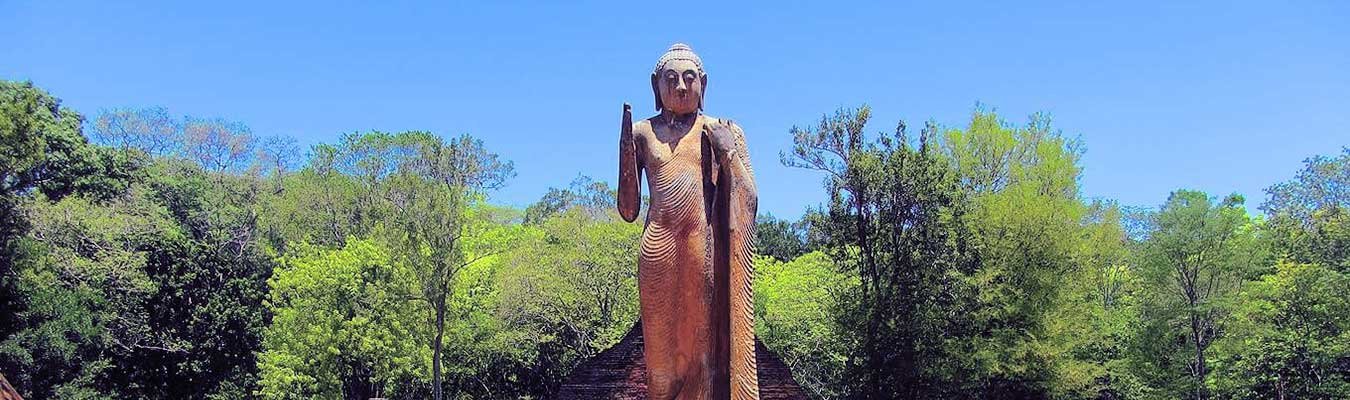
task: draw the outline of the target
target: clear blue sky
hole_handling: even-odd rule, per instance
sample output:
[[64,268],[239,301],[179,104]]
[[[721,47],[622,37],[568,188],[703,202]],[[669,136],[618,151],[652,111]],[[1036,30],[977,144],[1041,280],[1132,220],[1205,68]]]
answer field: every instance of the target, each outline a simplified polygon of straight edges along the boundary
[[1052,113],[1058,127],[1087,143],[1082,180],[1085,196],[1117,199],[1128,205],[1158,205],[1177,187],[1246,195],[1252,207],[1264,199],[1263,187],[1291,177],[1308,155],[1337,153],[1350,142],[1350,2],[1269,2],[1285,5],[1212,3],[1099,5],[1094,2],[847,5],[843,3],[714,5],[691,2],[630,2],[580,5],[353,2],[180,2],[160,4],[0,0],[0,79],[32,80],[88,116],[111,106],[166,106],[174,113],[245,121],[256,133],[291,135],[305,144],[334,140],[341,132],[426,129],[446,136],[469,132],[516,164],[518,176],[493,196],[500,202],[523,206],[581,173],[614,182],[620,104],[626,100],[645,116],[653,107],[647,77],[657,57],[674,41],[688,42],[703,57],[710,76],[707,113],[733,118],[746,128],[761,193],[761,210],[792,218],[825,198],[818,174],[780,166],[777,153],[790,147],[789,127],[811,123],[840,107],[870,104],[875,111],[871,131],[890,131],[901,118],[915,128],[928,118],[947,125],[963,123],[977,101],[1018,123],[1037,110]]

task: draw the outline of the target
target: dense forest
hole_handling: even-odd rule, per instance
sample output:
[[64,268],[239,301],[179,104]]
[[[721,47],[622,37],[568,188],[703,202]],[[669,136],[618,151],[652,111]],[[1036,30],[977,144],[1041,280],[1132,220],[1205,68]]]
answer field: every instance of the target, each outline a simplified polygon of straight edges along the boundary
[[[524,210],[492,204],[489,194],[512,179],[514,167],[470,136],[443,137],[429,132],[359,132],[302,150],[292,138],[257,135],[242,123],[216,118],[178,117],[163,108],[114,109],[83,116],[32,83],[0,81],[0,372],[28,399],[549,398],[576,364],[616,343],[637,320],[636,257],[641,225],[617,218],[612,187],[588,177],[561,183]],[[1350,395],[1350,149],[1326,149],[1282,182],[1272,182],[1262,200],[1178,189],[1161,205],[1128,206],[1082,195],[1079,181],[1084,145],[1038,114],[1021,125],[978,107],[964,123],[871,133],[870,109],[864,106],[811,117],[789,132],[795,145],[779,154],[783,164],[817,171],[830,198],[795,221],[760,216],[755,288],[757,335],[784,359],[812,398],[889,399],[1335,399]]]

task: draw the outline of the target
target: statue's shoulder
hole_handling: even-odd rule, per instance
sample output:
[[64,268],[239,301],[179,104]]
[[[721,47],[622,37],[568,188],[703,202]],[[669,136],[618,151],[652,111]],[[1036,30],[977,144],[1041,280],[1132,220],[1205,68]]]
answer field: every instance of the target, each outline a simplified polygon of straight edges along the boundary
[[744,131],[742,127],[731,119],[723,118],[704,114],[703,116],[705,124],[720,123],[718,122],[725,123],[737,137],[742,139],[743,141]]
[[720,122],[725,123],[731,126],[739,128],[739,127],[733,120],[728,118],[724,118],[716,116],[705,114],[701,116],[704,118],[704,123],[716,123]]
[[652,120],[657,117],[655,116],[633,122],[633,133],[641,135],[650,135],[654,132],[653,129]]

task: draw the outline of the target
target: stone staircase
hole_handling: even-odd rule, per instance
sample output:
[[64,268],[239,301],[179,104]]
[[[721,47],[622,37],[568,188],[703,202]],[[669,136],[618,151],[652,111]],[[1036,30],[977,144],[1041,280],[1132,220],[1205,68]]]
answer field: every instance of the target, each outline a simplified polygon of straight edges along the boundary
[[[569,376],[561,388],[556,398],[566,400],[599,399],[622,400],[646,398],[646,372],[642,354],[643,342],[640,325],[635,325],[620,342],[579,365]],[[806,396],[791,374],[787,366],[774,354],[756,339],[756,354],[761,400],[807,400]]]

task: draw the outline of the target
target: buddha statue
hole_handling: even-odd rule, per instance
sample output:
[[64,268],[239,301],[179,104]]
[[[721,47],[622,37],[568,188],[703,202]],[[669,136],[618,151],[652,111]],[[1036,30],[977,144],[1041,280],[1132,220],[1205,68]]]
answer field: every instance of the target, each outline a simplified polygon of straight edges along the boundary
[[641,322],[649,397],[655,399],[759,399],[753,329],[752,262],[757,196],[743,130],[732,121],[702,115],[707,78],[701,59],[686,45],[677,43],[661,56],[650,77],[658,115],[633,123],[629,104],[624,104],[620,138],[619,178],[617,206],[621,216],[630,223],[638,217],[641,197],[640,184],[644,174],[648,181],[649,203],[638,258],[638,279]]

